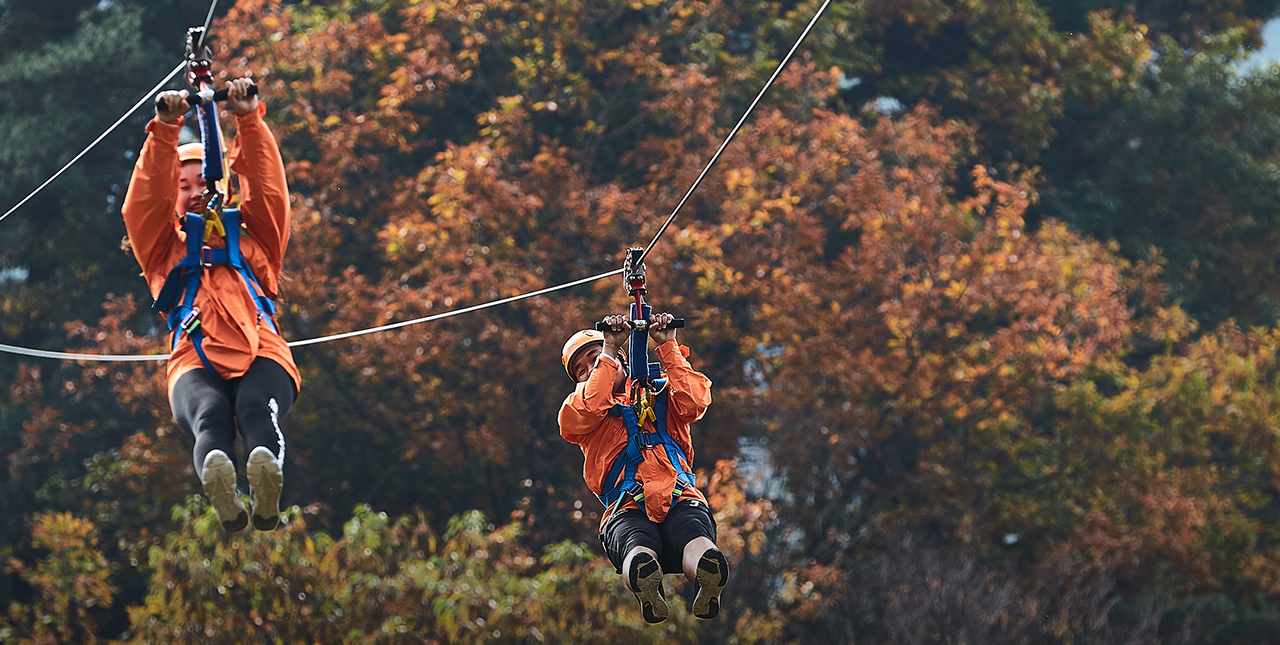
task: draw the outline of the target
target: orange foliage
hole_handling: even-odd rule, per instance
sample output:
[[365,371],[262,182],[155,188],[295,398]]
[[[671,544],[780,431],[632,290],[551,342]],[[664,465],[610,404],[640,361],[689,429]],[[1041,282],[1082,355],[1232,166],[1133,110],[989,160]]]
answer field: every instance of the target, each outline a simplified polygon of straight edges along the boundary
[[[970,6],[963,17],[993,54],[941,86],[940,99],[894,116],[843,111],[837,95],[845,70],[797,59],[648,259],[652,302],[692,320],[680,337],[715,384],[716,404],[693,432],[725,549],[739,574],[726,594],[727,620],[705,632],[728,642],[851,641],[866,631],[892,642],[1004,633],[1056,643],[1085,632],[1104,642],[1122,630],[1105,622],[1118,592],[1150,600],[1135,622],[1161,616],[1163,591],[1280,594],[1276,542],[1278,332],[1222,329],[1201,338],[1159,281],[1160,259],[1136,265],[1052,219],[1028,228],[1024,214],[1036,200],[1034,169],[977,165],[971,156],[990,133],[949,117],[947,101],[977,91],[982,112],[1034,147],[1070,86],[1104,97],[1133,80],[1147,57],[1138,25],[1095,17],[1089,36],[1000,40],[1005,32],[1041,34],[1048,18],[1037,8]],[[442,312],[616,269],[622,248],[648,239],[716,148],[763,75],[750,56],[721,46],[720,35],[755,18],[731,2],[409,2],[381,14],[268,0],[243,0],[216,27],[224,75],[254,75],[289,164],[294,221],[279,310],[286,337],[300,339]],[[625,303],[615,281],[436,323],[297,350],[303,391],[289,418],[288,500],[301,502],[309,516],[272,535],[223,538],[194,506],[178,507],[178,531],[157,539],[138,526],[120,530],[137,550],[153,544],[151,595],[131,613],[137,634],[301,638],[303,624],[340,639],[352,607],[362,612],[361,638],[402,627],[419,642],[471,642],[493,631],[550,630],[569,641],[590,636],[574,618],[619,639],[640,636],[620,585],[595,552],[560,540],[593,543],[599,510],[579,479],[580,457],[556,435],[555,412],[570,387],[558,363],[560,344],[571,332]],[[118,452],[93,468],[94,485],[138,502],[147,518],[195,487],[154,366],[93,366],[61,381],[65,400],[106,387],[121,401]],[[71,421],[42,401],[40,370],[26,368],[9,396],[30,406],[14,474],[99,427],[87,412]],[[97,326],[71,325],[70,336],[107,352],[155,351],[161,336],[132,318],[132,301],[115,299]],[[397,523],[361,507],[340,538],[319,539],[335,512],[365,503],[422,516]],[[877,6],[883,26],[906,16],[951,20],[927,2]],[[477,508],[518,523],[494,529],[466,510]],[[442,547],[428,526],[458,516]],[[1012,71],[1035,57],[1027,83]],[[761,454],[732,462],[749,443]],[[679,619],[680,639],[698,635]]]

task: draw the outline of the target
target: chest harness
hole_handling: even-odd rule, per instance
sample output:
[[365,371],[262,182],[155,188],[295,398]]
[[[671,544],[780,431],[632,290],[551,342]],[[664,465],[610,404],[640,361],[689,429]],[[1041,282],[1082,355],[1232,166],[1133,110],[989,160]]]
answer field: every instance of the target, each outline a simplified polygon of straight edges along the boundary
[[[662,450],[677,473],[672,495],[672,503],[678,500],[685,490],[696,487],[696,478],[686,466],[690,461],[684,451],[668,432],[668,379],[661,377],[660,364],[647,361],[648,326],[652,308],[642,300],[645,293],[645,269],[641,257],[643,249],[630,248],[624,261],[623,274],[628,293],[634,300],[630,307],[631,335],[627,369],[631,380],[631,399],[636,405],[616,404],[608,414],[623,419],[627,432],[626,447],[614,459],[602,483],[603,493],[596,496],[612,516],[628,497],[644,508],[644,487],[638,476],[638,469],[647,451]],[[677,318],[668,327],[684,327],[684,320]],[[654,431],[646,431],[643,426],[647,420],[652,422]],[[610,329],[603,323],[597,323],[597,330],[604,331]]]
[[214,249],[203,243],[208,224],[203,216],[192,213],[186,214],[185,223],[187,253],[169,273],[152,308],[165,313],[169,330],[174,332],[171,351],[176,350],[182,334],[186,334],[191,340],[196,352],[205,368],[216,374],[202,347],[204,337],[199,316],[201,310],[193,304],[205,269],[220,265],[228,266],[240,276],[255,304],[259,327],[264,321],[272,332],[279,333],[273,319],[276,310],[275,302],[268,297],[240,252],[240,212],[234,208],[221,211],[221,218],[225,231],[226,248]]
[[[205,214],[186,213],[183,225],[186,236],[186,254],[170,271],[152,307],[165,314],[168,327],[173,334],[171,351],[175,351],[183,333],[189,337],[204,367],[216,374],[204,351],[199,307],[194,304],[205,269],[224,264],[241,277],[255,305],[259,327],[265,321],[272,332],[279,333],[273,318],[276,310],[275,302],[267,295],[240,251],[241,219],[239,209],[222,209],[224,195],[217,189],[225,174],[215,100],[225,100],[225,92],[214,93],[209,47],[203,46],[203,27],[194,27],[187,32],[187,78],[190,83],[200,88],[199,92],[188,91],[188,103],[196,103],[204,152],[202,174],[206,182]],[[215,232],[225,239],[226,248],[214,249],[206,243]]]
[[[616,404],[609,412],[610,416],[621,417],[625,425],[627,433],[626,447],[615,458],[604,478],[602,487],[611,486],[597,497],[604,507],[613,515],[628,497],[644,508],[644,487],[638,476],[638,469],[647,451],[663,450],[677,474],[672,496],[673,505],[685,490],[696,487],[696,478],[684,465],[690,463],[687,455],[667,430],[668,397],[667,378],[657,378],[653,382],[659,391],[650,397],[647,391],[642,397],[641,413],[637,414],[636,408],[630,405]],[[645,418],[653,422],[654,431],[647,431],[642,428]],[[649,368],[656,373],[657,364],[651,364]]]

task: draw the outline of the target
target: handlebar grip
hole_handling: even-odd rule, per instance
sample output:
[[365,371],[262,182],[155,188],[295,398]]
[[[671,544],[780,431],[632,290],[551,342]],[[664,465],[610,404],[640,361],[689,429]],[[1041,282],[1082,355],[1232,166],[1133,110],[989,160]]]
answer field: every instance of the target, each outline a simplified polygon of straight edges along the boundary
[[[686,322],[684,318],[675,318],[668,324],[668,328],[683,328],[686,326]],[[606,331],[611,331],[611,327],[602,321],[595,323],[595,330],[603,332]]]
[[[227,100],[228,90],[225,88],[214,92],[213,101],[220,102]],[[258,96],[258,87],[255,83],[250,86],[247,92],[249,96]],[[197,101],[196,105],[202,104],[204,101],[197,96]],[[189,97],[188,101],[190,104],[191,100]]]
[[[204,98],[191,89],[187,89],[188,95],[185,101],[192,107],[205,103]],[[228,90],[225,88],[213,92],[212,102],[221,102],[227,100]],[[259,94],[258,86],[255,83],[249,87],[248,92],[249,96],[255,96]],[[155,102],[157,112],[163,110],[165,106],[162,100],[157,95]]]

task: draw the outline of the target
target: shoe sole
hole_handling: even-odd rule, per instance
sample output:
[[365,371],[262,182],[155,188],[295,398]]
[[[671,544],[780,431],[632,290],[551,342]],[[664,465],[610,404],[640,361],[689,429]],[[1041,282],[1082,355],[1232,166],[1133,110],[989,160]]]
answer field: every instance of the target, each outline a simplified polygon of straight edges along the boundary
[[259,446],[253,450],[248,459],[246,475],[252,490],[253,500],[252,523],[256,530],[267,531],[275,529],[279,523],[279,501],[283,486],[283,478],[281,466],[270,451]]
[[204,494],[214,508],[224,529],[233,532],[245,529],[249,523],[248,515],[236,489],[236,475],[234,465],[226,454],[219,450],[209,452],[205,459],[201,478]]
[[630,587],[640,604],[644,620],[648,623],[653,624],[660,623],[666,620],[669,612],[662,586],[662,572],[657,562],[649,554],[643,553],[634,557],[629,577]]
[[698,591],[693,604],[693,612],[696,617],[702,619],[712,619],[719,615],[720,601],[719,597],[727,582],[730,567],[726,557],[717,549],[712,548],[705,551],[698,563],[696,577],[698,585]]

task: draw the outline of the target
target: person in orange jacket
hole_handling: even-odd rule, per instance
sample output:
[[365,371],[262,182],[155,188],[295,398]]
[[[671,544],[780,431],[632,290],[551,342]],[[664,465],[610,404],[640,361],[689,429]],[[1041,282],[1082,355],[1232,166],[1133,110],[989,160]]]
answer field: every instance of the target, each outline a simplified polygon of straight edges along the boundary
[[[200,144],[177,145],[188,107],[185,90],[161,92],[155,117],[147,126],[148,135],[137,160],[122,209],[131,249],[158,304],[172,298],[166,285],[181,299],[181,322],[171,314],[172,352],[168,362],[168,394],[176,423],[194,437],[193,460],[205,494],[226,530],[242,530],[251,522],[260,531],[278,526],[285,449],[283,420],[299,391],[300,373],[272,315],[290,226],[289,196],[282,160],[274,137],[263,120],[265,108],[249,91],[250,79],[230,81],[227,103],[236,112],[237,134],[231,146],[230,165],[240,178],[242,227],[234,225],[187,243],[192,221],[204,228],[205,207]],[[236,487],[236,469],[232,459],[237,428],[248,452],[245,471],[252,496],[252,513],[247,512]]]
[[[676,329],[666,327],[674,318],[669,314],[655,314],[648,329],[666,378],[658,394],[639,403],[631,400],[623,350],[631,325],[625,316],[612,315],[603,319],[612,331],[581,330],[565,343],[561,358],[567,374],[578,384],[560,408],[559,419],[561,437],[581,448],[584,456],[584,480],[605,506],[599,537],[612,564],[638,599],[645,621],[661,623],[669,614],[661,579],[664,572],[681,571],[698,589],[692,608],[696,617],[708,619],[719,615],[720,595],[728,579],[729,563],[716,546],[716,524],[690,469],[694,455],[689,426],[702,417],[711,402],[711,381],[688,363],[688,349],[676,342]],[[637,415],[633,404],[640,404],[641,414]]]

